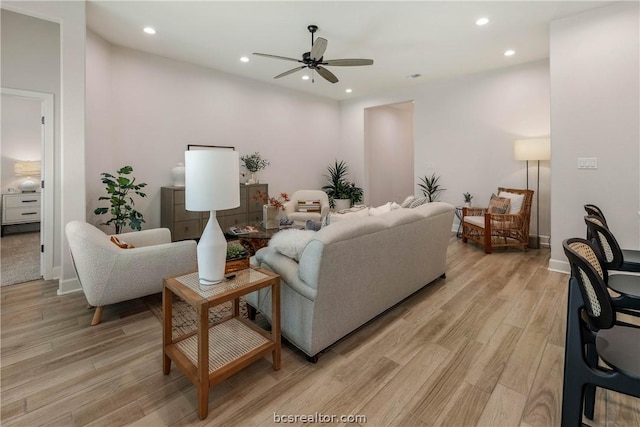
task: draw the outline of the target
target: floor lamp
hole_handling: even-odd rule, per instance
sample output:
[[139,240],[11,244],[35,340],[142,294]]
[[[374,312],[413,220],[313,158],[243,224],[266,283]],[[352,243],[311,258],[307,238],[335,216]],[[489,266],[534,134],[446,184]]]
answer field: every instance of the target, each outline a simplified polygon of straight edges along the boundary
[[516,160],[526,161],[526,169],[527,189],[529,189],[529,161],[537,161],[537,174],[536,197],[536,232],[534,244],[530,244],[530,248],[540,248],[539,223],[539,204],[540,194],[539,190],[540,176],[540,160],[550,160],[550,140],[547,138],[536,138],[534,139],[530,139],[516,140],[514,148],[515,156]]
[[236,208],[240,205],[239,184],[239,155],[237,151],[223,149],[191,150],[185,152],[185,206],[188,211],[210,211],[209,219],[197,246],[197,257],[199,280],[201,285],[213,285],[222,281],[224,277],[227,243],[216,217],[216,210]]

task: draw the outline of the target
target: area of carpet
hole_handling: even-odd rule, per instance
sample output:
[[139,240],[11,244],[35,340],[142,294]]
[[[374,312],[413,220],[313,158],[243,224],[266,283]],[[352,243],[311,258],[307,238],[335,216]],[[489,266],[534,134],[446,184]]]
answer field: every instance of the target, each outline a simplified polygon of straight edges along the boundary
[[[185,335],[195,330],[197,325],[197,314],[194,308],[176,296],[174,297],[172,312],[173,323],[172,324],[172,336],[175,338]],[[162,293],[150,295],[142,298],[143,302],[147,305],[151,312],[162,322],[163,318],[162,303]],[[214,307],[209,310],[209,324],[211,325],[232,314],[232,306],[231,301]],[[240,297],[240,316],[247,318],[247,311],[245,299]]]
[[40,266],[40,232],[24,233],[8,234],[0,239],[0,285],[3,286],[15,284],[39,279],[41,277]]

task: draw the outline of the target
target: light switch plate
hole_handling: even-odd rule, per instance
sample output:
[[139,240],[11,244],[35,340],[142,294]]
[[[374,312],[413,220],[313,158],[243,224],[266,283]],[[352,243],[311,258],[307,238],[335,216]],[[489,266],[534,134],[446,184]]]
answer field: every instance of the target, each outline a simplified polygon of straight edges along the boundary
[[597,158],[578,158],[578,169],[597,169],[598,167]]

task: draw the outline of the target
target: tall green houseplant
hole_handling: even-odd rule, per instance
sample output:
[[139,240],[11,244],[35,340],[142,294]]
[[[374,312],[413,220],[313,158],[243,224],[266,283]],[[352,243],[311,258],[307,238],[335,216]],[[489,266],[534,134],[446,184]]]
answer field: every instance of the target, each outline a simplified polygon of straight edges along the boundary
[[94,214],[101,215],[110,213],[112,217],[101,225],[115,226],[116,235],[118,234],[128,225],[134,230],[141,230],[141,224],[145,222],[143,218],[143,214],[133,208],[135,204],[132,195],[137,195],[141,197],[146,197],[146,194],[140,190],[148,184],[144,183],[136,183],[136,178],[133,177],[129,178],[134,169],[130,166],[125,166],[117,171],[117,176],[105,172],[101,173],[102,179],[102,183],[106,185],[107,196],[100,196],[99,200],[107,200],[111,203],[109,207],[99,207],[94,210]]
[[447,189],[441,187],[439,183],[440,177],[432,173],[431,177],[426,176],[424,177],[419,177],[420,181],[421,181],[418,185],[422,192],[425,197],[427,197],[429,202],[437,201],[440,192],[441,192]]
[[342,159],[339,163],[336,159],[334,164],[327,167],[329,174],[324,176],[328,179],[328,183],[321,188],[328,194],[331,208],[335,207],[334,199],[350,199],[352,204],[355,204],[361,202],[363,198],[363,192],[362,188],[358,187],[354,183],[347,180],[348,170],[347,164]]

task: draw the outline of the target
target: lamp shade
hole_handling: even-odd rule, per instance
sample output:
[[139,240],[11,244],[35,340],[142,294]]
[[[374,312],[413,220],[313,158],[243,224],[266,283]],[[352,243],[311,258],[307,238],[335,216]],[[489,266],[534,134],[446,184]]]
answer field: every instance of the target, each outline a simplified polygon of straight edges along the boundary
[[514,150],[515,158],[517,160],[550,160],[550,140],[547,138],[534,138],[532,139],[515,140]]
[[14,171],[16,176],[39,176],[41,171],[41,161],[19,161],[14,164]]
[[191,150],[185,152],[185,208],[190,211],[215,211],[225,209],[235,208],[240,205],[239,184],[239,153],[236,151],[221,149],[211,150]]

